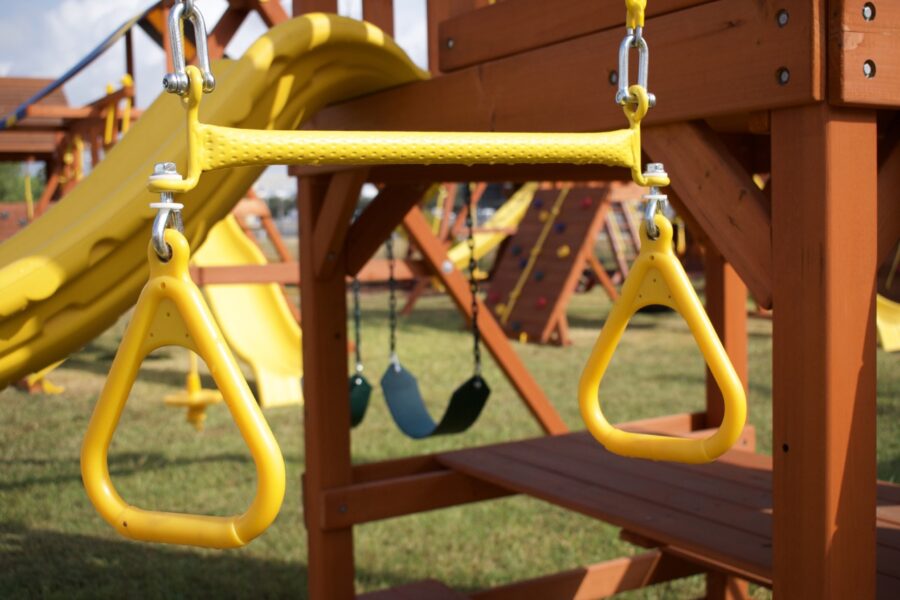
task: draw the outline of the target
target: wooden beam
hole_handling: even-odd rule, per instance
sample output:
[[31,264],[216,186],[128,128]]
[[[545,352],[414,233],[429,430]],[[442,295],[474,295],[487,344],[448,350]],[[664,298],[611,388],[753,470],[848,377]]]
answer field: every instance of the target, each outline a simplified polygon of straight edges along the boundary
[[357,205],[361,188],[366,180],[366,169],[358,169],[350,171],[343,171],[331,177],[321,214],[318,218],[313,236],[313,257],[316,277],[329,279],[338,265],[337,259],[343,248],[352,216]]
[[[477,12],[466,13],[444,21],[439,28],[440,70],[446,72],[523,52],[589,34],[615,28],[623,35],[625,15],[621,0],[569,0],[557,3],[549,11],[546,0],[516,0],[516,2],[497,2]],[[711,0],[655,0],[647,5],[647,17],[655,17]],[[498,35],[499,31],[515,32],[515,35]]]
[[672,187],[695,221],[718,250],[740,275],[762,306],[769,308],[772,303],[772,268],[771,227],[767,197],[755,184],[750,175],[706,125],[683,123],[653,128],[643,136],[644,150],[654,162],[662,162],[672,177]]
[[420,200],[427,189],[425,184],[389,186],[382,189],[378,195],[369,205],[351,226],[347,235],[346,273],[351,276],[359,272],[366,263],[375,253],[387,237],[396,227],[406,213]]
[[876,107],[900,107],[900,53],[896,50],[900,44],[900,5],[896,2],[872,1],[871,19],[867,20],[864,14],[864,3],[860,0],[832,0],[828,5],[829,39],[828,43],[829,101],[834,104]]
[[785,598],[875,598],[876,571],[876,472],[875,307],[877,134],[874,112],[840,109],[821,104],[772,113],[772,206],[775,309],[773,331],[774,593]]
[[377,26],[385,33],[390,36],[394,36],[394,21],[393,0],[363,0],[363,19]]
[[[602,74],[615,70],[622,30],[587,35],[465,69],[427,81],[413,83],[330,107],[314,116],[312,126],[321,129],[556,131],[602,131],[624,126],[622,111],[613,100],[615,89]],[[785,0],[779,5],[791,12],[791,26],[779,28],[769,3],[740,0],[721,0],[649,20],[646,32],[654,56],[650,87],[660,101],[645,120],[648,125],[795,105],[823,98],[822,61],[820,46],[811,43],[819,28],[818,1]],[[753,48],[753,59],[736,67],[734,49]],[[790,81],[782,86],[775,75],[781,67],[790,69]],[[702,80],[702,95],[696,90]]]
[[591,270],[601,286],[604,290],[611,302],[615,302],[619,296],[618,292],[613,283],[606,270],[593,253],[587,256],[587,265]]
[[[747,322],[747,288],[730,264],[726,262],[717,249],[708,243],[704,253],[706,311],[746,391],[748,390],[748,345]],[[717,427],[721,424],[724,413],[724,401],[719,387],[708,368],[706,368],[706,427]]]
[[252,0],[253,7],[260,16],[266,26],[270,28],[290,19],[290,16],[286,13],[277,0]]
[[299,15],[312,12],[317,12],[338,13],[338,0],[293,0],[292,11],[293,15]]
[[321,516],[323,530],[338,529],[369,522],[464,504],[513,495],[510,491],[480,480],[443,468],[435,471],[357,484],[323,491],[322,504],[325,508]]
[[518,600],[522,598],[551,598],[563,600],[591,600],[612,596],[619,593],[685,577],[702,572],[702,567],[658,550],[654,550],[633,556],[616,559],[564,572],[506,585],[472,594],[473,600]]
[[[568,432],[567,427],[558,413],[513,349],[501,326],[481,300],[477,299],[479,310],[479,328],[484,343],[509,381],[517,391],[529,410],[546,433],[553,435]],[[470,320],[472,296],[467,279],[449,261],[444,247],[432,232],[419,207],[415,207],[403,218],[403,224],[410,237],[447,290],[457,307]]]
[[489,0],[427,0],[426,8],[428,55],[428,69],[434,74],[440,74],[439,59],[439,27],[441,23],[452,17],[472,11],[479,6],[487,4]]
[[300,266],[295,262],[282,262],[259,265],[209,266],[190,266],[190,272],[192,279],[197,286],[228,284],[255,284],[276,283],[284,285],[299,285]]
[[209,56],[211,60],[222,58],[225,54],[225,49],[250,12],[249,8],[229,5],[209,34],[207,39]]
[[[304,390],[304,436],[306,464],[303,489],[308,551],[308,595],[311,600],[350,599],[354,594],[354,569],[352,528],[326,530],[321,525],[326,508],[321,502],[323,491],[352,484],[350,445],[350,413],[347,383],[346,287],[343,273],[337,272],[328,278],[302,277],[300,289],[303,328]],[[315,273],[313,257],[313,238],[318,219],[324,207],[327,182],[303,178],[300,182],[298,197],[300,217],[300,272]]]

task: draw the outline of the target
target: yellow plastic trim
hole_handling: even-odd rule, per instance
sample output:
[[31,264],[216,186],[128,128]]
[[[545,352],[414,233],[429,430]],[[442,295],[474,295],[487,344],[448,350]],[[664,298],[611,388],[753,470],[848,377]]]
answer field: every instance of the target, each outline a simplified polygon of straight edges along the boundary
[[[687,463],[703,463],[712,461],[728,450],[739,438],[746,419],[746,398],[744,388],[672,247],[673,232],[671,223],[663,215],[656,215],[655,222],[661,232],[655,241],[648,238],[645,227],[641,228],[641,249],[624,283],[619,300],[614,305],[593,348],[579,382],[579,403],[582,417],[593,436],[610,451],[623,456]],[[603,414],[598,396],[601,382],[611,359],[630,319],[638,309],[650,305],[661,305],[673,308],[685,319],[698,346],[723,395],[725,406],[723,422],[715,433],[704,439],[690,439],[626,432],[610,424]]]
[[[150,279],[142,291],[89,424],[81,451],[81,471],[87,493],[98,513],[122,535],[137,540],[218,548],[230,548],[244,545],[264,531],[276,517],[283,499],[285,487],[285,466],[279,447],[200,292],[190,279],[188,268],[190,251],[185,237],[173,230],[167,230],[165,239],[172,249],[172,258],[165,264],[149,246]],[[257,487],[255,499],[244,514],[224,517],[150,511],[127,504],[116,491],[110,477],[107,460],[108,448],[143,358],[152,351],[163,346],[182,346],[200,355],[208,366],[254,460],[257,471]]]
[[668,185],[668,178],[646,179],[641,173],[640,122],[648,110],[647,93],[639,86],[631,86],[631,91],[639,100],[637,105],[624,108],[631,127],[608,132],[574,133],[427,132],[403,131],[333,131],[244,129],[206,124],[199,121],[199,107],[203,94],[199,69],[188,66],[189,92],[181,101],[187,113],[188,162],[184,180],[151,180],[149,191],[182,193],[193,189],[204,171],[244,166],[280,164],[325,165],[434,164],[597,164],[631,169],[634,180],[641,185]]
[[[121,129],[121,134],[124,135],[128,132],[130,128],[133,103],[132,96],[127,94],[124,99],[123,106]],[[134,84],[133,79],[129,73],[122,76],[122,84],[124,88],[132,88]]]
[[646,0],[625,0],[627,14],[626,23],[626,27],[632,28],[644,26],[645,20]]

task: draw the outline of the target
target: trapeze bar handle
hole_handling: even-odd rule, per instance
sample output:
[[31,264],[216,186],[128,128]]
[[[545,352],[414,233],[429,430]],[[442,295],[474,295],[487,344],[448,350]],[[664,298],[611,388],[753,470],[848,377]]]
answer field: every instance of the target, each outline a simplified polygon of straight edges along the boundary
[[[190,249],[184,236],[169,228],[164,237],[172,252],[168,262],[161,261],[151,243],[148,249],[150,278],[142,291],[90,421],[81,452],[82,478],[90,500],[101,516],[122,535],[136,540],[217,548],[241,547],[263,532],[277,516],[285,491],[285,466],[279,447],[268,425],[199,290],[190,279],[188,268]],[[115,490],[108,468],[108,449],[143,358],[158,347],[183,346],[198,354],[207,364],[253,458],[257,472],[256,496],[245,514],[223,517],[153,511],[129,505]]]
[[637,103],[623,108],[631,127],[608,132],[582,133],[423,132],[391,131],[296,131],[250,130],[204,124],[199,121],[199,105],[203,94],[200,70],[190,65],[187,69],[190,91],[182,100],[187,110],[188,134],[188,164],[184,180],[154,179],[149,182],[149,191],[181,193],[194,189],[203,171],[242,166],[281,164],[329,165],[452,164],[461,165],[484,164],[592,164],[631,169],[633,179],[641,185],[667,185],[669,181],[648,182],[641,173],[640,122],[649,107],[648,96],[641,86],[631,86],[630,91]]
[[[583,371],[579,385],[579,403],[582,417],[593,436],[611,452],[625,456],[686,463],[704,463],[714,460],[728,450],[740,437],[746,418],[746,397],[743,385],[734,368],[673,249],[672,240],[673,235],[672,224],[663,216],[658,214],[653,218],[659,232],[657,239],[648,237],[646,224],[641,227],[641,250],[624,283],[620,297],[609,314]],[[631,317],[641,308],[649,305],[661,305],[673,308],[684,318],[723,396],[725,407],[723,420],[718,430],[705,439],[689,439],[629,432],[617,428],[608,421],[602,411],[599,389],[606,370]]]

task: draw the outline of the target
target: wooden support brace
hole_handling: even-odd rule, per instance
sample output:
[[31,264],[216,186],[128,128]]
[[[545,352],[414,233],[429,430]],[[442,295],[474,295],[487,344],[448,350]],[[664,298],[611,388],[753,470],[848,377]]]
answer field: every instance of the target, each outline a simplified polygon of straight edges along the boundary
[[289,20],[290,16],[286,13],[277,0],[252,0],[252,7],[256,10],[267,27],[271,28],[285,21]]
[[376,197],[350,227],[347,237],[346,273],[351,276],[359,272],[377,250],[403,217],[422,197],[428,187],[425,183],[390,186],[384,187]]
[[343,171],[332,176],[326,195],[324,204],[313,234],[313,255],[316,277],[329,278],[337,267],[337,257],[343,247],[351,218],[358,202],[360,190],[366,179],[366,171],[362,169],[350,171]]
[[[568,429],[559,414],[516,354],[500,325],[481,300],[477,299],[479,310],[479,327],[483,341],[508,379],[545,432],[554,435],[566,432]],[[448,261],[445,248],[432,232],[419,207],[415,207],[403,218],[403,225],[422,253],[424,258],[444,285],[457,307],[470,320],[472,297],[467,279]]]
[[693,218],[729,263],[733,265],[760,304],[768,309],[772,304],[772,264],[771,227],[767,197],[752,181],[751,176],[730,153],[727,148],[705,124],[681,123],[653,128],[643,136],[644,149],[653,162],[662,162],[672,176],[672,187]]
[[225,53],[225,49],[250,12],[249,8],[241,7],[229,6],[220,18],[209,34],[207,40],[209,57],[212,61],[223,57]]

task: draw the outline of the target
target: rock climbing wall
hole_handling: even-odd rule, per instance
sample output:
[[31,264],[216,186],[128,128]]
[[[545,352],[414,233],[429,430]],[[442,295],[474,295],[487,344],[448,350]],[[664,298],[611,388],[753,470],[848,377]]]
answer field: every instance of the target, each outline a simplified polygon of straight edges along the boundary
[[509,337],[525,342],[568,344],[567,305],[591,254],[597,234],[604,221],[612,187],[605,185],[601,187],[567,187],[538,190],[529,209],[495,267],[486,300]]

